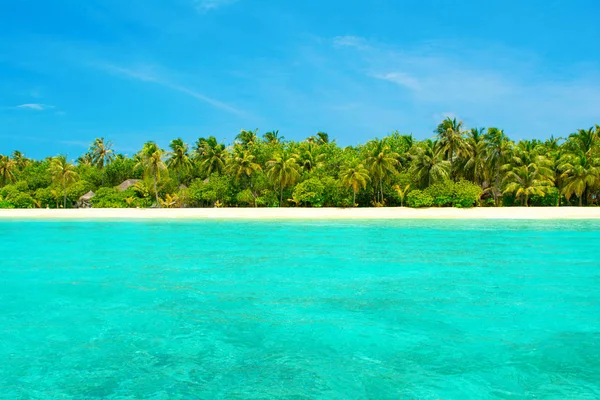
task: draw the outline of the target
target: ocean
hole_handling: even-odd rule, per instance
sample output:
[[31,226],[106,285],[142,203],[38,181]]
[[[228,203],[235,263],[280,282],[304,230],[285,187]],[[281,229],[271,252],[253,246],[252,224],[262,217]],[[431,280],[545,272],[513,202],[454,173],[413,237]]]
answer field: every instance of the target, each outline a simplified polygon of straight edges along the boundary
[[96,221],[11,221],[0,221],[0,398],[13,399],[479,399],[600,399],[600,221],[420,220],[373,221]]

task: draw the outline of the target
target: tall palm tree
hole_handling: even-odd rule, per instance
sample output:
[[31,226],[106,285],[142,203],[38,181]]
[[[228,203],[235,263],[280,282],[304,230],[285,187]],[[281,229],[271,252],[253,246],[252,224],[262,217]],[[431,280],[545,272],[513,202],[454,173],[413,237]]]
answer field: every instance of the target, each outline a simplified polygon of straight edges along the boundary
[[188,146],[180,137],[171,141],[169,145],[171,151],[168,156],[167,163],[167,167],[177,172],[177,178],[178,186],[182,185],[181,184],[181,173],[189,171],[192,165],[189,155]]
[[559,169],[563,172],[561,176],[564,184],[562,191],[568,201],[574,193],[579,199],[579,206],[583,206],[583,200],[587,200],[587,193],[592,189],[600,186],[600,160],[586,156],[584,152],[580,150],[575,154],[566,154],[560,161]]
[[53,182],[61,186],[63,190],[63,206],[66,210],[67,202],[67,191],[68,187],[78,179],[78,175],[73,164],[67,161],[67,157],[63,155],[58,156],[53,158],[50,164],[50,172],[52,176]]
[[14,159],[12,159],[7,156],[0,156],[0,181],[3,186],[9,183],[15,182],[16,180],[15,172],[17,168],[17,165]]
[[454,167],[454,163],[456,159],[465,148],[463,128],[463,121],[458,122],[455,118],[447,117],[443,122],[439,124],[435,131],[438,139],[440,148],[448,161],[450,162],[451,175],[454,181],[456,181],[456,175]]
[[31,164],[31,160],[26,157],[22,152],[18,150],[14,150],[12,154],[12,158],[15,162],[16,166],[19,170],[22,170]]
[[390,177],[398,173],[396,167],[399,163],[398,161],[399,155],[391,150],[391,148],[385,138],[380,140],[376,138],[369,143],[370,148],[367,158],[367,164],[372,180],[377,183],[376,188],[377,192],[379,195],[378,201],[383,204],[384,203],[383,190],[383,182],[388,181]]
[[267,143],[272,144],[277,144],[281,143],[284,139],[284,137],[279,135],[279,131],[277,130],[272,130],[274,131],[266,132],[263,136],[264,139]]
[[279,188],[280,198],[279,206],[282,206],[283,189],[294,184],[300,177],[299,168],[297,161],[297,155],[283,152],[276,154],[273,159],[267,162],[267,176],[271,182]]
[[211,175],[213,173],[222,173],[225,169],[227,154],[225,145],[217,142],[217,140],[214,136],[210,136],[208,139],[200,138],[196,143],[196,156],[199,160],[202,171],[207,175]]
[[533,195],[544,196],[552,185],[552,171],[546,167],[531,162],[531,164],[519,166],[507,172],[504,180],[506,185],[503,193],[514,193],[517,199],[521,199],[523,205],[529,207],[529,198]]
[[255,131],[245,130],[241,130],[239,134],[236,136],[235,143],[242,145],[243,148],[247,148],[252,145],[257,141],[257,135],[258,129],[253,130]]
[[347,188],[352,186],[353,192],[353,206],[357,205],[356,204],[356,195],[361,188],[366,189],[367,184],[370,180],[369,173],[368,169],[364,167],[364,165],[354,160],[353,162],[345,166],[342,171],[340,178],[342,185]]
[[151,141],[145,143],[140,153],[140,161],[136,167],[141,166],[147,175],[152,176],[157,207],[161,207],[158,195],[157,183],[160,178],[161,171],[166,171],[167,167],[163,160],[164,154],[164,150],[160,149],[156,143]]
[[412,173],[416,175],[418,181],[421,187],[427,187],[438,181],[449,179],[450,175],[450,163],[442,157],[442,152],[436,142],[429,140],[425,140],[412,148],[410,156],[412,162],[410,169]]
[[109,141],[107,141],[103,138],[96,138],[90,147],[90,151],[92,160],[92,164],[98,167],[102,172],[102,185],[104,185],[105,175],[104,170],[105,166],[109,165],[114,159],[114,152],[112,149],[112,143]]
[[484,128],[472,128],[467,134],[464,149],[464,167],[465,175],[476,184],[481,185],[485,179],[486,167],[487,149],[483,134]]
[[324,154],[318,154],[318,147],[313,143],[308,142],[300,144],[299,162],[304,170],[309,173],[315,168],[323,166]]
[[592,127],[586,130],[584,129],[580,129],[575,133],[571,134],[569,137],[569,142],[572,144],[573,150],[578,150],[582,152],[587,155],[593,150],[600,141],[600,131]]
[[248,150],[242,150],[237,152],[231,160],[229,167],[230,172],[234,175],[235,180],[238,181],[244,177],[250,177],[257,171],[262,170],[261,166],[255,162],[255,156],[251,154]]
[[502,174],[502,166],[506,164],[510,156],[513,144],[512,143],[505,134],[504,131],[496,128],[488,128],[484,138],[487,148],[487,166],[490,171],[494,181],[493,194],[496,206],[499,206],[499,199],[501,195],[501,190],[500,190]]

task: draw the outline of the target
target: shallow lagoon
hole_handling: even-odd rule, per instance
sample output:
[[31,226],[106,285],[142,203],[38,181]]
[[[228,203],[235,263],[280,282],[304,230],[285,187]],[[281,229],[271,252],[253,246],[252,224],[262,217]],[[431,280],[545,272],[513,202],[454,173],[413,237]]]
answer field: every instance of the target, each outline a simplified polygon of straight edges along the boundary
[[416,220],[410,221],[263,222],[202,221],[188,222],[0,221],[0,387],[0,398],[141,398],[166,399],[191,398],[391,398],[444,399],[600,398],[600,221],[586,221]]

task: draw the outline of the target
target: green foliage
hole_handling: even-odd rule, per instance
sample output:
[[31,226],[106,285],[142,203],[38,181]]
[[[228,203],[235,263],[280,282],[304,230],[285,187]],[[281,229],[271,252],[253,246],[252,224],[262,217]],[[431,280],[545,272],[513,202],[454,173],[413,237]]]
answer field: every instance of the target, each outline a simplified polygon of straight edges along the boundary
[[[152,200],[139,198],[133,188],[129,188],[121,193],[117,189],[111,188],[99,188],[91,200],[92,208],[118,208],[141,207],[148,207],[152,204]],[[133,198],[133,203],[129,204],[127,199]]]
[[213,206],[216,201],[219,201],[221,204],[226,205],[231,204],[234,197],[233,190],[233,183],[229,177],[215,173],[204,181],[199,179],[195,180],[188,189],[189,199],[192,205],[206,205]]
[[482,188],[480,186],[466,180],[462,180],[454,184],[453,206],[460,208],[468,208],[476,206],[483,192]]
[[26,193],[20,192],[14,196],[7,199],[6,200],[16,208],[33,208],[34,206],[34,199],[28,194]]
[[433,205],[434,200],[432,196],[425,192],[420,190],[414,190],[409,192],[406,199],[406,202],[409,207],[416,208],[421,208],[434,206]]
[[316,207],[321,207],[325,201],[324,195],[325,187],[321,181],[317,178],[311,178],[296,185],[292,195],[293,200],[295,204]]
[[559,199],[561,195],[559,190],[555,187],[550,187],[544,196],[534,195],[530,198],[530,206],[558,206],[559,202]]
[[435,184],[422,191],[416,190],[410,192],[407,197],[407,203],[409,207],[430,207],[428,206],[467,208],[476,206],[483,191],[479,186],[467,181],[462,180],[456,183],[446,180]]
[[12,203],[5,200],[0,200],[0,209],[14,209],[15,207]]
[[35,200],[37,200],[42,208],[48,207],[52,208],[56,207],[57,200],[56,196],[52,192],[52,187],[47,187],[45,188],[40,188],[35,191]]

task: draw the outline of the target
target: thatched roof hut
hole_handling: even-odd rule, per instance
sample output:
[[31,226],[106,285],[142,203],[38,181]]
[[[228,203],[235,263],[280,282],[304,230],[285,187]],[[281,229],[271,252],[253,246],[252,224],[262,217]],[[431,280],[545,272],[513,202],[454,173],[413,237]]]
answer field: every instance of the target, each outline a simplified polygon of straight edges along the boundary
[[91,208],[92,205],[91,200],[95,195],[96,194],[92,191],[87,192],[87,193],[80,197],[77,203],[77,207],[80,208]]
[[80,201],[84,200],[87,201],[91,200],[95,195],[96,194],[92,191],[90,191],[88,192],[79,198]]
[[124,191],[130,187],[134,185],[140,181],[139,179],[129,179],[127,180],[126,180],[119,185],[118,184],[117,188],[120,192]]

